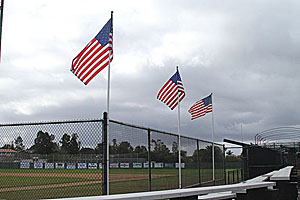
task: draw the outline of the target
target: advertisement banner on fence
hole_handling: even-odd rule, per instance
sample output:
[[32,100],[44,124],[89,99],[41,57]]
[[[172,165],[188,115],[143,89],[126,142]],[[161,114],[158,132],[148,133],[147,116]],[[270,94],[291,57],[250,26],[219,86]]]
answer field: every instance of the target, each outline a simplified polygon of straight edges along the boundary
[[55,163],[55,168],[58,169],[64,169],[65,168],[65,164],[63,163]]
[[133,163],[133,168],[142,168],[142,163]]
[[129,163],[120,163],[120,168],[129,168]]
[[99,169],[102,169],[102,163],[99,163]]
[[34,162],[34,169],[43,169],[43,163],[38,162]]
[[54,169],[54,163],[45,163],[45,169]]
[[78,163],[78,167],[76,168],[81,169],[87,169],[87,163]]
[[88,163],[88,169],[97,169],[97,163]]
[[28,162],[21,162],[20,164],[20,168],[23,169],[29,169],[30,167],[30,163]]
[[154,168],[163,168],[163,163],[154,163]]
[[[143,167],[146,168],[150,167],[149,166],[147,161],[146,163],[143,163]],[[152,169],[154,165],[152,164],[154,163],[151,163],[151,167]]]
[[165,168],[174,168],[174,163],[165,163]]
[[[181,168],[185,168],[185,163],[181,163]],[[176,168],[179,168],[179,163],[176,163]]]
[[110,163],[110,168],[119,168],[119,163]]
[[76,169],[76,163],[67,163],[67,167],[65,168],[70,169]]

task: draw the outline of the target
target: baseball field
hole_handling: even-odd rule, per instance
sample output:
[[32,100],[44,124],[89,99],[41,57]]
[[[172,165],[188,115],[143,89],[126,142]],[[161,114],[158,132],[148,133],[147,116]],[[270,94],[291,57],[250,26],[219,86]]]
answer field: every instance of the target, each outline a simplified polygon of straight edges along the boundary
[[[81,169],[77,170],[61,169],[0,169],[0,199],[29,199],[52,198],[66,197],[85,196],[101,195],[102,181],[102,174],[101,170]],[[110,193],[112,194],[121,193],[148,191],[148,169],[110,169]],[[157,190],[178,188],[178,169],[152,169],[152,190]],[[198,182],[198,171],[193,169],[184,169],[182,172],[183,181],[182,179],[183,185],[191,185]],[[207,169],[203,169],[201,172],[201,181],[211,180],[211,170]]]

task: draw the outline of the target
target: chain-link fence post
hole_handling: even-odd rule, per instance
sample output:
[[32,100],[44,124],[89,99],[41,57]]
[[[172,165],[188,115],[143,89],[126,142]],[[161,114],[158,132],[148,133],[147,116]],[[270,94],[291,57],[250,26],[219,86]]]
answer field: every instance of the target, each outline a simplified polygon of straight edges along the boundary
[[103,127],[102,125],[103,131],[102,130],[103,134],[102,140],[103,148],[103,155],[102,166],[103,182],[102,193],[103,195],[107,195],[107,187],[109,183],[107,181],[107,176],[109,176],[109,174],[107,174],[107,167],[110,167],[108,166],[107,165],[107,160],[109,155],[107,155],[107,145],[110,145],[108,144],[107,143],[107,119],[107,112],[104,112],[103,115]]
[[224,144],[223,147],[223,162],[224,176],[224,183],[226,186],[226,149]]
[[200,159],[200,151],[199,144],[199,140],[197,140],[197,160],[198,174],[198,181],[201,186],[201,174]]
[[151,131],[152,130],[148,129],[148,176],[149,174],[148,183],[148,191],[151,191]]

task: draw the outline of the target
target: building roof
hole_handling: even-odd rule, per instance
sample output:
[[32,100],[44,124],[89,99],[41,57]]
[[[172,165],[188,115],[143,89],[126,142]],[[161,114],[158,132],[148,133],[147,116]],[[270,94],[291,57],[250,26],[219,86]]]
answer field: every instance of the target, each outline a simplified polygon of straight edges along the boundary
[[0,149],[0,154],[1,152],[6,153],[16,153],[18,152],[12,149]]

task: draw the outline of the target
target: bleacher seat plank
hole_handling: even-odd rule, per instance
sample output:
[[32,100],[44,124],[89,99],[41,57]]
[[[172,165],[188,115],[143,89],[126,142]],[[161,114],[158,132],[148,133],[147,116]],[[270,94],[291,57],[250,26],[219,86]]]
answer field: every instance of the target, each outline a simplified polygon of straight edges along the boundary
[[235,198],[236,196],[236,194],[235,193],[227,192],[221,192],[219,193],[212,193],[205,195],[198,196],[198,200],[221,200]]

